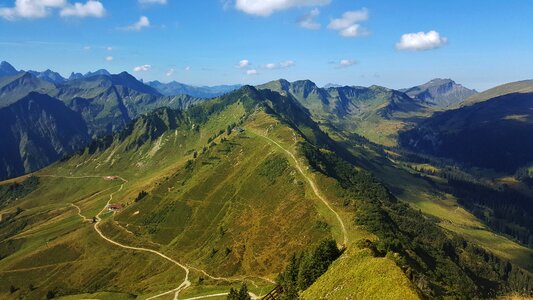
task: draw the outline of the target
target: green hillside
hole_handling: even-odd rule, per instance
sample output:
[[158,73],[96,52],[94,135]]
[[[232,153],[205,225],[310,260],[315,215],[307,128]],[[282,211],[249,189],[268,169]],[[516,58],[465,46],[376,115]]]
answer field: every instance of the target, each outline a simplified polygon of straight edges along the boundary
[[[403,172],[370,144],[351,140],[336,142],[323,132],[305,107],[292,96],[246,86],[239,90],[219,98],[196,104],[185,110],[161,108],[136,119],[117,134],[99,139],[75,155],[35,173],[31,179],[5,182],[0,190],[0,258],[1,298],[86,297],[118,298],[183,297],[222,295],[246,282],[253,295],[264,295],[275,286],[280,272],[286,273],[293,256],[308,257],[298,266],[306,271],[297,276],[303,299],[334,297],[395,298],[401,293],[405,298],[431,297],[486,297],[520,292],[528,294],[533,281],[530,274],[517,265],[478,247],[476,243],[405,204],[389,182],[378,180]],[[332,238],[342,255],[329,266],[321,266],[320,274],[313,274],[322,241]],[[117,212],[108,211],[107,204],[115,204]],[[342,131],[334,139],[344,138]]]
[[[100,238],[90,224],[84,222],[80,215],[90,219],[99,212],[111,196],[127,207],[111,219],[108,213],[102,214],[103,222],[97,224],[104,234],[123,244],[154,249],[185,262],[191,273],[189,280],[195,284],[185,291],[185,295],[227,290],[232,282],[249,281],[253,292],[266,292],[273,283],[260,277],[274,278],[284,265],[289,254],[332,234],[338,235],[336,227],[317,230],[307,224],[324,224],[329,217],[320,213],[321,205],[284,151],[261,135],[267,133],[282,143],[293,144],[298,135],[271,116],[259,110],[250,116],[251,95],[244,93],[217,100],[186,113],[165,109],[141,118],[121,135],[117,135],[108,146],[104,141],[65,162],[58,163],[36,174],[42,180],[35,192],[1,210],[10,217],[2,219],[10,226],[3,226],[4,241],[2,245],[3,253],[0,267],[5,275],[1,290],[6,292],[12,284],[17,289],[12,296],[41,297],[50,291],[60,295],[102,292],[127,294],[148,295],[176,288],[183,279],[183,270],[149,253],[130,251],[116,247]],[[47,274],[55,270],[46,282],[36,280],[42,273],[35,272],[31,277],[26,276],[26,269],[39,270]],[[119,176],[127,181],[103,180],[104,175]],[[243,123],[244,133],[240,133],[232,126]],[[139,192],[146,190],[148,195],[136,202]],[[78,277],[63,277],[73,269]],[[298,227],[291,221],[292,217],[301,220]],[[135,267],[137,261],[145,261],[142,268]],[[110,274],[97,280],[97,274]],[[214,280],[209,276],[225,278]],[[37,190],[48,190],[45,194]]]
[[513,93],[529,93],[533,92],[533,80],[525,80],[503,84],[467,98],[463,103],[458,103],[458,106],[463,106],[470,105],[508,94]]
[[346,134],[355,133],[366,138],[372,142],[388,146],[396,145],[396,137],[398,132],[407,125],[411,123],[413,118],[429,115],[429,108],[427,103],[412,99],[404,93],[378,86],[364,87],[331,87],[327,89],[319,88],[312,82],[308,80],[297,81],[291,83],[282,79],[267,83],[257,88],[268,89],[293,97],[312,113],[314,119],[323,125]]

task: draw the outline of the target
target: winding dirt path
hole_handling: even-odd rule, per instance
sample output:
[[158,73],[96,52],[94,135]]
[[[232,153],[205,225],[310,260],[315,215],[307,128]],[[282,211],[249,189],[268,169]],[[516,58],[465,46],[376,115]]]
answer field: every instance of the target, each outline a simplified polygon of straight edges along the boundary
[[260,134],[256,133],[257,135],[262,137],[268,140],[274,144],[285,152],[292,158],[295,163],[296,167],[301,174],[308,182],[314,193],[327,207],[335,216],[337,220],[340,225],[343,235],[343,245],[346,246],[348,245],[348,236],[346,228],[344,223],[340,216],[333,208],[330,203],[320,192],[313,179],[312,179],[305,173],[303,168],[298,160],[294,154],[290,151],[285,148],[280,144],[274,140],[265,135]]
[[[178,299],[179,292],[184,289],[190,286],[189,275],[190,271],[189,268],[175,260],[156,250],[139,247],[128,246],[113,240],[105,235],[104,234],[99,227],[102,220],[100,216],[104,213],[106,209],[113,199],[114,194],[120,192],[128,181],[121,177],[115,175],[115,179],[119,179],[123,182],[117,191],[111,193],[109,199],[106,204],[96,216],[96,221],[94,224],[94,228],[101,238],[112,244],[124,249],[151,253],[171,262],[181,268],[185,271],[185,277],[183,282],[176,288],[166,292],[147,298],[146,300],[153,299],[166,295],[174,293],[174,299]],[[45,175],[40,176],[48,177],[74,179],[91,178],[105,178],[102,176],[67,176]],[[81,214],[81,209],[73,203],[70,204],[78,210],[78,214],[84,222],[91,221],[91,220]]]
[[[94,224],[94,228],[101,238],[112,244],[125,249],[144,252],[148,252],[156,255],[166,260],[171,262],[185,271],[185,276],[184,280],[177,288],[146,298],[146,300],[155,299],[170,294],[174,294],[174,300],[178,299],[179,292],[191,286],[191,282],[189,280],[190,269],[193,269],[212,279],[221,281],[232,282],[242,281],[243,279],[219,277],[212,276],[205,271],[194,267],[189,267],[179,262],[156,250],[146,248],[129,246],[116,241],[106,236],[99,227],[102,220],[101,216],[106,210],[106,209],[113,199],[114,194],[120,192],[128,181],[122,177],[116,176],[115,177],[123,182],[120,186],[118,190],[110,194],[109,199],[106,204],[96,216],[96,221]],[[104,178],[104,176],[69,176],[47,175],[40,175],[46,177],[75,179],[92,178]],[[93,220],[88,218],[83,215],[81,209],[78,205],[71,203],[72,207],[76,208],[78,216],[85,222],[92,222]],[[200,299],[226,295],[229,293],[220,293],[218,294],[214,294],[195,297],[190,299]],[[260,299],[260,297],[250,292],[251,299]],[[260,279],[273,283],[273,281],[265,278],[260,277]],[[252,281],[254,285],[256,284]]]

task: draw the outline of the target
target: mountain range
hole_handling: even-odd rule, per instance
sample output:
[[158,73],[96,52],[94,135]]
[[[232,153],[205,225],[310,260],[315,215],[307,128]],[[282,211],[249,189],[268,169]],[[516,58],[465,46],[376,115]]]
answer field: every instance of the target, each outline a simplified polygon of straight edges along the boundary
[[229,85],[211,86],[213,87],[205,86],[198,87],[188,85],[174,81],[167,83],[162,83],[158,81],[151,81],[146,83],[148,85],[154,88],[164,95],[169,96],[184,94],[199,98],[214,98],[235,90],[241,87],[243,85]]
[[280,79],[257,86],[246,85],[209,99],[184,95],[165,95],[159,88],[143,83],[127,73],[90,75],[55,83],[1,65],[7,75],[0,77],[0,137],[6,146],[0,149],[0,177],[10,178],[0,184],[0,299],[82,298],[125,299],[169,296],[188,298],[225,296],[232,289],[245,289],[259,297],[273,291],[286,299],[490,299],[533,295],[533,172],[532,119],[533,80],[511,83],[480,93],[467,94],[433,87],[451,84],[436,79],[418,89],[428,91],[415,94],[379,86],[329,86],[322,89],[310,80],[290,81]]

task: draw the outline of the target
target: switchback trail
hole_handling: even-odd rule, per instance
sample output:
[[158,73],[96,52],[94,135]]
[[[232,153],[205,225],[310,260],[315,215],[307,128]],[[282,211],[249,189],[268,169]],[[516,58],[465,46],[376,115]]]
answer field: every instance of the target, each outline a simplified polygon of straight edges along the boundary
[[[174,299],[178,299],[178,295],[180,291],[190,286],[192,284],[189,280],[189,268],[164,254],[155,250],[146,248],[129,246],[120,243],[111,239],[104,235],[99,226],[102,220],[100,216],[101,216],[113,199],[113,195],[118,192],[120,192],[128,181],[122,177],[116,176],[114,177],[123,181],[118,190],[110,194],[109,200],[99,213],[95,217],[96,221],[94,224],[94,228],[101,238],[112,244],[124,249],[134,250],[135,251],[148,252],[156,255],[182,268],[185,272],[185,277],[182,283],[176,288],[172,290],[147,298],[147,300],[157,298],[166,295],[174,293]],[[64,178],[70,179],[93,178],[103,178],[103,176],[77,176],[79,177],[69,176],[41,175],[45,177]],[[84,222],[90,220],[81,214],[81,210],[76,204],[70,204],[78,210],[78,214]]]
[[285,148],[280,144],[267,136],[257,133],[256,134],[268,140],[274,144],[285,152],[292,158],[295,163],[296,167],[301,174],[308,182],[312,189],[314,193],[327,207],[336,217],[338,222],[340,225],[343,235],[343,241],[345,248],[348,244],[348,236],[346,228],[343,221],[340,216],[333,208],[330,203],[320,192],[313,179],[312,179],[305,173],[303,168],[298,160],[294,154],[290,151]]
[[[112,244],[125,249],[144,252],[148,252],[156,255],[166,260],[171,262],[185,271],[185,277],[183,282],[176,288],[150,297],[145,300],[149,300],[161,297],[170,294],[174,294],[174,300],[178,299],[179,292],[191,286],[191,282],[189,280],[190,269],[193,269],[204,274],[211,279],[231,282],[243,280],[241,279],[233,278],[215,277],[200,269],[186,266],[158,251],[146,248],[129,246],[113,240],[105,235],[104,234],[99,227],[102,220],[100,216],[104,213],[106,209],[113,199],[114,194],[120,192],[128,181],[121,177],[115,176],[113,177],[120,180],[123,182],[120,186],[118,190],[110,194],[109,199],[106,204],[102,209],[95,217],[96,221],[94,224],[94,228],[101,238]],[[95,178],[104,178],[104,176],[69,176],[47,175],[40,175],[44,177],[63,178],[72,179]],[[78,205],[71,203],[72,207],[76,208],[78,216],[85,222],[92,222],[93,220],[88,218],[83,215],[81,209]],[[228,293],[207,295],[191,298],[192,299],[200,299],[227,295]],[[250,293],[251,299],[261,299],[257,295]],[[273,283],[273,281],[260,277],[264,280]]]

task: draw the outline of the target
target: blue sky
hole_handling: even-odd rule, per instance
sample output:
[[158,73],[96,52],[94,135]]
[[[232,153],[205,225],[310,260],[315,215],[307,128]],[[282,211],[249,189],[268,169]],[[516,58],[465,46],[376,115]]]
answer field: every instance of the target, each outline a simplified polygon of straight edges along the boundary
[[0,60],[7,60],[19,69],[43,70],[49,68],[66,75],[73,71],[82,72],[105,68],[114,73],[126,71],[143,80],[177,81],[198,85],[230,84],[234,83],[257,84],[280,78],[291,80],[310,79],[321,85],[332,83],[366,86],[376,84],[394,88],[408,87],[422,83],[436,77],[451,78],[469,87],[481,90],[506,82],[533,78],[533,0],[485,1],[450,0],[446,1],[284,0],[132,0],[111,1],[101,0],[0,0]]

